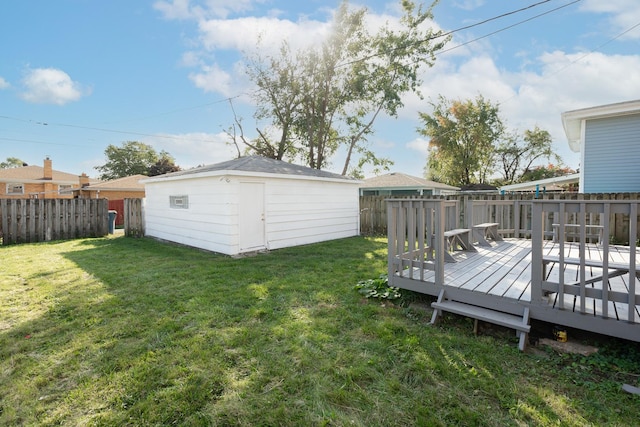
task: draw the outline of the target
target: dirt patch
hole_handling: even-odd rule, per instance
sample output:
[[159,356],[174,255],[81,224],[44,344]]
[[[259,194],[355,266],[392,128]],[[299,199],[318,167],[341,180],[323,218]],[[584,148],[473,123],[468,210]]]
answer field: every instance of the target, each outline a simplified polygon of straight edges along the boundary
[[571,341],[561,342],[552,339],[546,338],[541,338],[538,342],[538,346],[543,346],[545,345],[550,347],[556,351],[563,353],[579,354],[584,356],[588,356],[598,352],[598,348],[594,346],[589,345]]

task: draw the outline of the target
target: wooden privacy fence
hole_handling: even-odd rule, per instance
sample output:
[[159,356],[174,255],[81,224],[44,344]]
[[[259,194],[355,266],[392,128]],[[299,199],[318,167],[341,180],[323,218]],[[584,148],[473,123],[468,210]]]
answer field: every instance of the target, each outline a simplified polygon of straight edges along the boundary
[[[472,224],[487,222],[499,222],[502,234],[515,237],[527,237],[531,230],[531,202],[536,199],[534,194],[520,194],[505,195],[493,194],[465,194],[445,196],[430,196],[392,197],[396,199],[422,199],[435,200],[442,199],[459,201],[460,209],[460,225],[467,228]],[[387,212],[386,201],[390,196],[360,196],[360,229],[362,234],[369,235],[387,235]],[[640,200],[639,193],[584,194],[579,193],[548,193],[536,200]],[[609,218],[610,234],[607,238],[614,242],[628,244],[629,216],[621,214],[616,214]],[[586,218],[586,225],[602,225],[600,215],[590,214]],[[552,224],[558,222],[557,214],[546,223],[545,232],[549,238],[553,233]],[[564,218],[567,223],[575,222],[577,218]],[[468,209],[473,211],[472,219],[466,214]],[[640,229],[640,223],[636,229]]]
[[81,238],[86,237],[101,237],[108,234],[109,228],[108,201],[104,199],[0,199],[0,236],[3,245]]
[[145,233],[144,218],[144,198],[131,198],[129,199],[124,199],[124,225],[125,235],[129,237],[143,237]]

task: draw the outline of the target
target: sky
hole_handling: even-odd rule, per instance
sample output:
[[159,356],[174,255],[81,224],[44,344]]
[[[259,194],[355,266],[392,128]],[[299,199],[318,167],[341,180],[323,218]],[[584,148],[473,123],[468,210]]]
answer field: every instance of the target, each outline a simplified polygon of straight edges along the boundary
[[[243,69],[244,59],[257,50],[264,55],[277,51],[283,40],[298,48],[321,40],[327,32],[339,0],[56,0],[3,1],[0,7],[0,161],[14,156],[29,164],[42,166],[44,158],[52,158],[54,170],[98,177],[96,167],[106,163],[105,150],[108,145],[119,146],[127,141],[139,141],[169,153],[182,169],[225,161],[237,156],[227,132],[236,115],[242,119],[247,137],[257,136],[255,129],[269,125],[254,118],[255,106],[250,96],[253,86]],[[562,125],[561,112],[640,99],[640,2],[636,0],[442,0],[434,9],[433,28],[454,32],[444,51],[438,54],[433,67],[421,70],[421,98],[411,93],[403,97],[404,106],[396,118],[383,116],[377,120],[368,144],[372,151],[395,162],[390,171],[423,177],[429,141],[419,134],[419,113],[429,113],[440,95],[450,100],[474,100],[479,94],[498,106],[508,128],[521,133],[537,126],[551,133],[554,149],[569,168],[579,168],[580,155],[570,151]],[[362,0],[349,2],[351,7],[367,7],[367,25],[372,33],[383,24],[395,25],[400,15],[399,1]],[[340,173],[346,153],[338,152],[325,169]],[[373,176],[373,170],[365,169],[365,176]]]

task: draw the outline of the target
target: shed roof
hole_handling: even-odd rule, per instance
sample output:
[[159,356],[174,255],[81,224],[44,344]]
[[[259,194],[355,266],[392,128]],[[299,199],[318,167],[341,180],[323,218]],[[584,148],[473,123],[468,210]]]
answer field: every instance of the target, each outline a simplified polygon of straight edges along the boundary
[[256,155],[252,155],[231,160],[215,164],[203,166],[191,169],[148,178],[143,180],[143,182],[158,182],[167,179],[178,179],[182,177],[218,175],[222,175],[231,173],[237,175],[241,174],[260,175],[268,174],[295,177],[306,177],[326,179],[335,179],[353,183],[359,182],[353,178],[330,172],[311,168]]
[[360,186],[362,188],[424,188],[450,190],[459,190],[459,188],[445,184],[401,173],[393,172],[388,174],[387,174],[365,179]]

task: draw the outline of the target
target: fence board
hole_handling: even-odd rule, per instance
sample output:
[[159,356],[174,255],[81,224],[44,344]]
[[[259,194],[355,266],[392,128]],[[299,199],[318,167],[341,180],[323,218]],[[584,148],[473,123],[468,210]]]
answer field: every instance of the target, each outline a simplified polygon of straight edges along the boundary
[[91,237],[102,237],[108,233],[108,207],[106,199],[0,199],[0,237],[3,245]]
[[[488,200],[521,201],[519,205],[514,208],[503,206],[493,206],[485,212],[477,212],[481,209],[475,208],[474,214],[487,217],[486,221],[474,218],[475,223],[482,222],[500,222],[502,229],[517,231],[514,229],[518,227],[518,234],[523,237],[529,234],[531,229],[531,208],[528,202],[536,199],[535,194],[511,194],[507,195],[479,193],[444,196],[393,196],[394,199],[439,199],[458,200],[461,211],[461,215],[464,219],[467,202]],[[362,234],[369,235],[387,235],[387,215],[386,200],[392,196],[360,196],[360,229]],[[639,199],[640,193],[615,193],[593,194],[571,193],[546,193],[541,198],[547,200],[635,200]],[[628,244],[629,226],[629,215],[617,213],[610,215],[609,226],[611,234],[608,238],[617,243]],[[599,225],[601,214],[591,213],[586,217],[587,225]],[[545,222],[545,233],[551,235],[552,231],[551,224],[558,221],[551,213]],[[566,214],[565,223],[575,222],[579,218],[574,214]],[[640,230],[640,222],[635,228]]]
[[129,237],[143,237],[145,233],[144,214],[144,199],[140,198],[131,198],[127,199],[124,199],[124,225],[125,235]]

